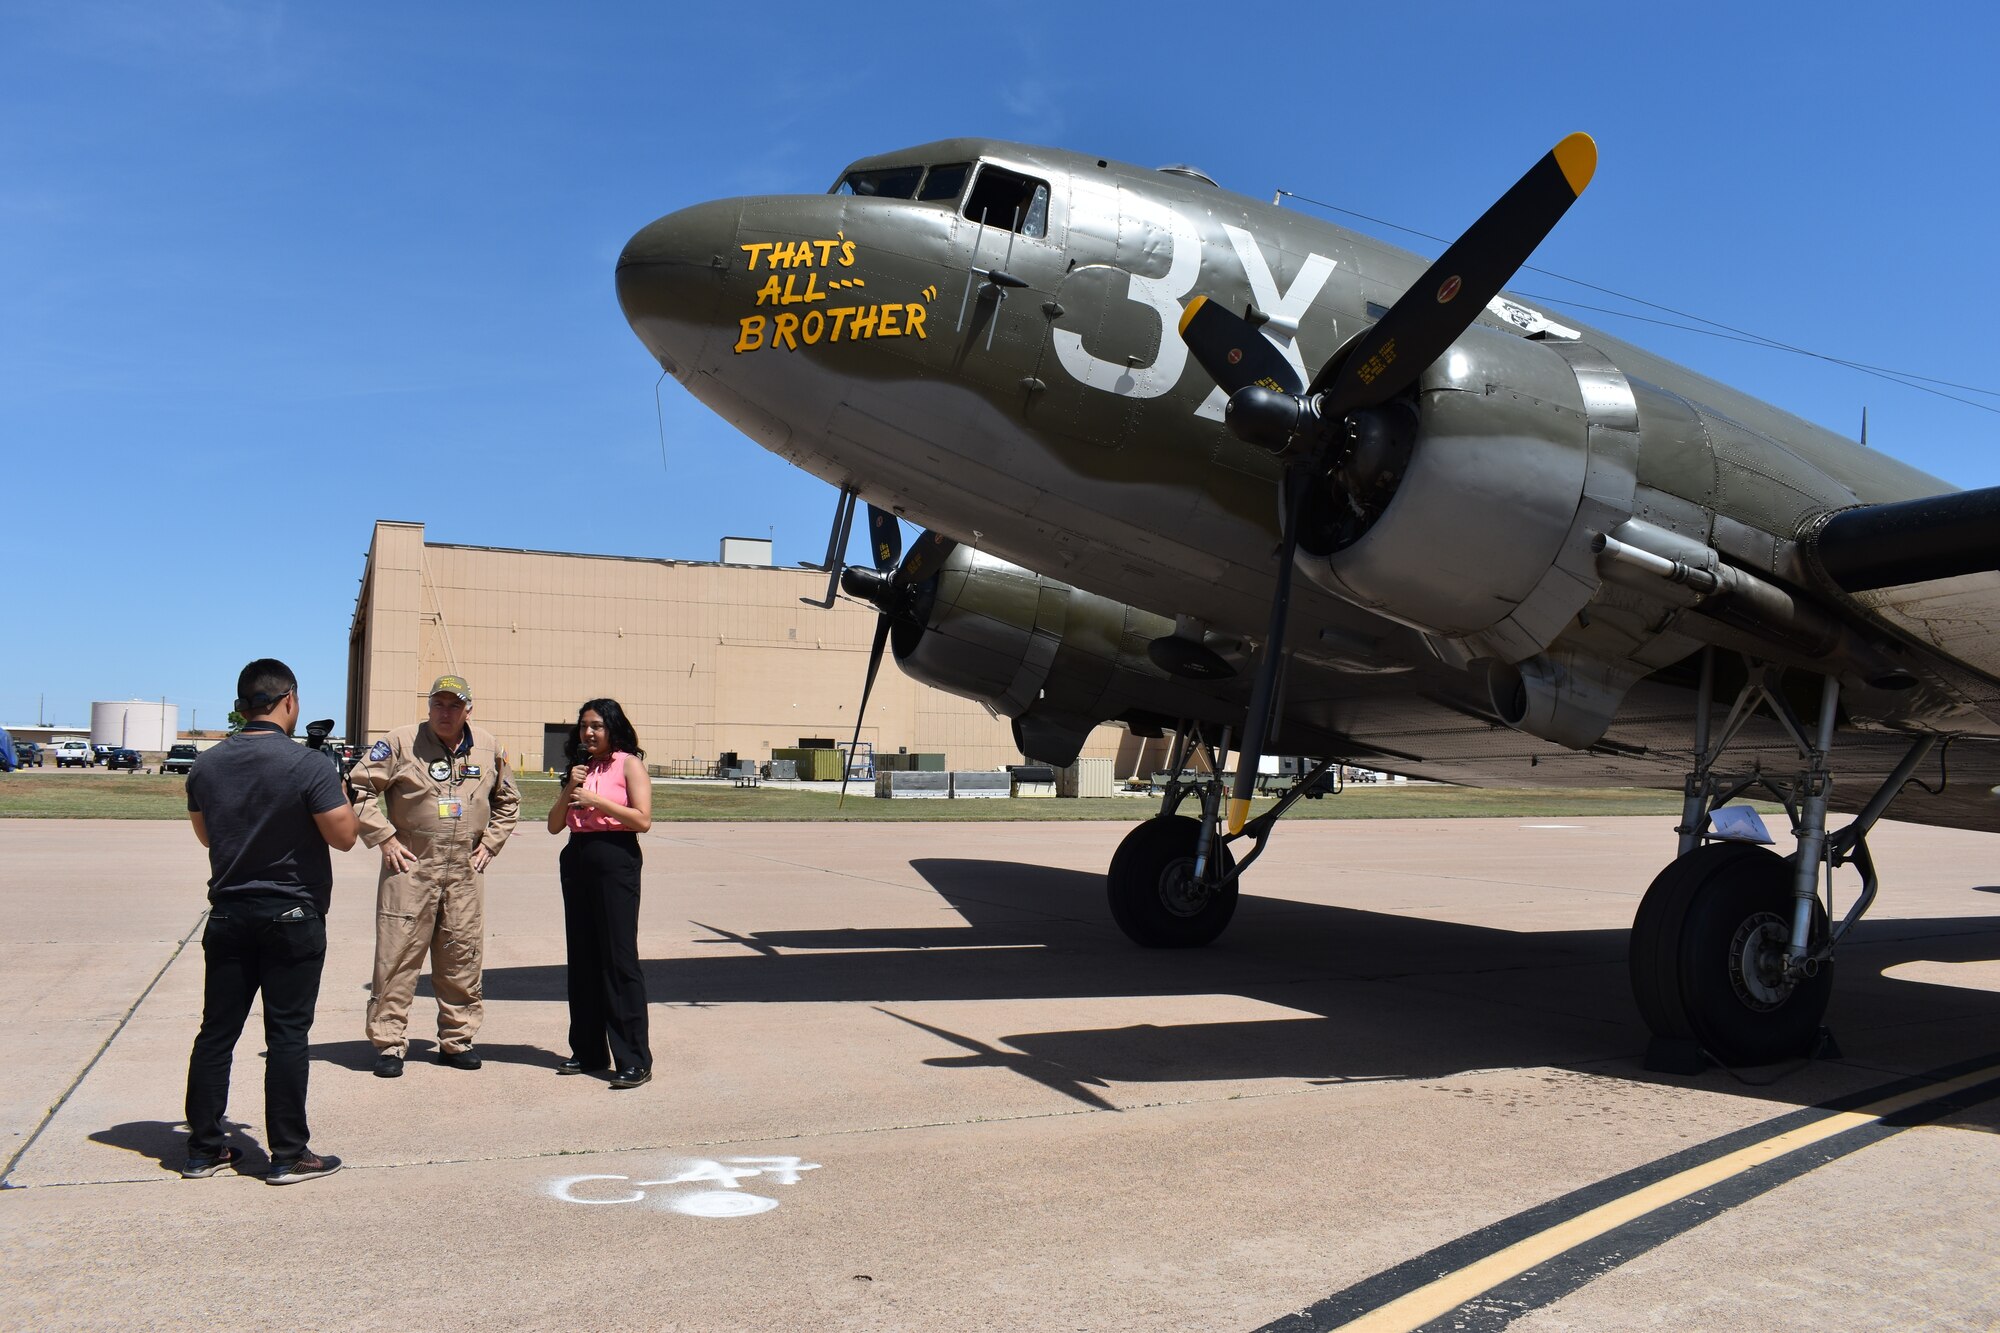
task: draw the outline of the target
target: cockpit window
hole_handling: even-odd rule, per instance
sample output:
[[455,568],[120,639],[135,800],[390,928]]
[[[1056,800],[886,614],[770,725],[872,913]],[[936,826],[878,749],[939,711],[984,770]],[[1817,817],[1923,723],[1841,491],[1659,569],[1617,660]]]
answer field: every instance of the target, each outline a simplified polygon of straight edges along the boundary
[[924,170],[923,166],[910,166],[851,172],[844,176],[835,190],[836,194],[906,200],[915,198]]
[[930,168],[917,195],[919,201],[955,201],[963,189],[970,167],[967,162],[935,166]]
[[962,211],[965,217],[974,221],[1015,231],[1024,236],[1038,238],[1046,236],[1050,190],[1047,184],[989,164],[982,164]]

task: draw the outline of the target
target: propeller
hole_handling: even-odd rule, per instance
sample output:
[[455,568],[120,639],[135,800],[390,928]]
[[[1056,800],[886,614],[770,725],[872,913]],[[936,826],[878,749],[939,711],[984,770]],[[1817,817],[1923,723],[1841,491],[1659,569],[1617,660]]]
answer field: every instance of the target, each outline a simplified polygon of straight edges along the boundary
[[871,647],[852,740],[843,770],[840,800],[842,805],[867,706],[894,624],[912,619],[917,589],[936,574],[957,544],[956,540],[927,529],[897,564],[897,557],[902,551],[900,528],[894,516],[870,504],[868,515],[874,567],[848,566],[841,574],[842,590],[877,607],[879,614]]
[[1446,250],[1382,317],[1326,362],[1302,393],[1290,363],[1250,322],[1204,297],[1196,297],[1182,315],[1180,334],[1198,363],[1229,395],[1224,420],[1239,438],[1286,458],[1277,579],[1228,808],[1229,832],[1238,834],[1245,823],[1267,732],[1286,626],[1293,566],[1307,494],[1323,475],[1338,471],[1345,461],[1373,449],[1391,428],[1382,412],[1462,335],[1587,187],[1596,167],[1596,146],[1588,134],[1569,134],[1533,166]]
[[867,506],[871,553],[875,569],[886,572],[896,567],[902,548],[900,524],[892,513],[881,509],[871,503]]

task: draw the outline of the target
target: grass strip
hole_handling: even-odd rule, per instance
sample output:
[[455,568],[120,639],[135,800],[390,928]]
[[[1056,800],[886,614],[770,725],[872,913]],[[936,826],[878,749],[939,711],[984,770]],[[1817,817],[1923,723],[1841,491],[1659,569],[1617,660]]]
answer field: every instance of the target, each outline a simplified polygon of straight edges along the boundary
[[[886,822],[1090,820],[1136,822],[1157,812],[1158,798],[1120,797],[1104,799],[886,800],[852,787],[843,809],[834,792],[776,787],[745,789],[706,783],[665,781],[655,787],[655,822]],[[1358,785],[1339,795],[1296,803],[1287,819],[1641,816],[1680,816],[1679,792],[1626,788],[1578,789],[1480,789],[1446,786]],[[175,775],[31,772],[0,775],[0,818],[185,820],[185,780]],[[522,778],[522,822],[545,820],[557,787],[552,779]],[[1268,808],[1270,801],[1258,801],[1252,812]]]

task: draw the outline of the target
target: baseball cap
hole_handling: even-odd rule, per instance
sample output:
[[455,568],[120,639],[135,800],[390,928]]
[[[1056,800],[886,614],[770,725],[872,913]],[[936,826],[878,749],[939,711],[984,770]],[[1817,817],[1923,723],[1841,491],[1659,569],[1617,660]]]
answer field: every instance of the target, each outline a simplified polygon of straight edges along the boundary
[[433,696],[439,693],[448,693],[454,695],[463,702],[470,703],[472,698],[469,686],[462,677],[455,675],[444,675],[437,678],[429,691],[429,695]]

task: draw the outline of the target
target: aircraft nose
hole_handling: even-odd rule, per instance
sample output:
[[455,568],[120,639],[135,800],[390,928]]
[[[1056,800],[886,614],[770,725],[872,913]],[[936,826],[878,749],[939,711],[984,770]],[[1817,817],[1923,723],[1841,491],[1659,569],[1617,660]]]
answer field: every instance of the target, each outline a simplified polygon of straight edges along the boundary
[[707,330],[714,325],[737,246],[738,201],[726,200],[695,205],[650,222],[628,241],[616,265],[616,289],[621,308],[636,334],[667,370],[676,371],[695,358]]

